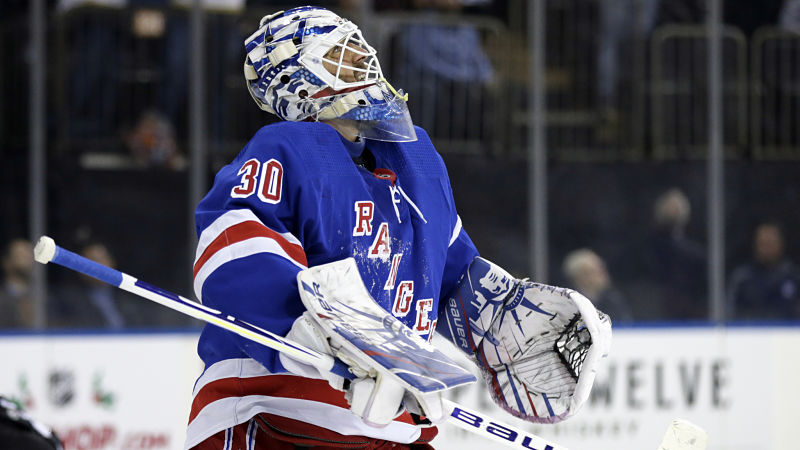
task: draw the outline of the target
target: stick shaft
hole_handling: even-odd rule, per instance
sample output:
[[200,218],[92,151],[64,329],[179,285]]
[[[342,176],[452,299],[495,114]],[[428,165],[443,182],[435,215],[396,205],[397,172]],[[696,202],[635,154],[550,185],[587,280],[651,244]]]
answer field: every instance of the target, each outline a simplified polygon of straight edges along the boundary
[[[178,295],[141,281],[132,276],[90,260],[56,245],[49,239],[51,246],[55,247],[52,256],[41,258],[37,256],[36,260],[43,263],[52,262],[72,270],[92,277],[202,321],[215,325],[319,368],[327,370],[349,379],[355,378],[347,369],[347,365],[329,355],[320,353],[274,334],[268,331]],[[566,447],[560,446],[518,428],[510,426],[462,405],[443,399],[444,406],[450,413],[446,421],[456,426],[512,448],[535,450],[567,450]],[[40,245],[45,238],[42,238],[35,251],[38,255]]]
[[329,355],[320,353],[295,343],[249,323],[139,280],[132,276],[90,260],[56,245],[51,262],[92,277],[197,319],[215,325],[273,349],[284,353],[296,359],[332,372],[349,379],[355,378],[347,369],[347,365]]

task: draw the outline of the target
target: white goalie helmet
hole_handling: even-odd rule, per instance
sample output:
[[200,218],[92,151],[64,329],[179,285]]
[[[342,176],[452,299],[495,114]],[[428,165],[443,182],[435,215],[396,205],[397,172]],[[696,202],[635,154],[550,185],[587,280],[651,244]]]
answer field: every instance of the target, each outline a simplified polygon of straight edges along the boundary
[[246,54],[244,72],[250,94],[261,109],[289,121],[317,120],[342,121],[356,129],[358,135],[364,138],[395,142],[414,141],[416,137],[406,103],[407,96],[397,91],[384,79],[375,49],[368,44],[355,24],[324,8],[303,6],[265,16],[261,21],[258,30],[245,40]]

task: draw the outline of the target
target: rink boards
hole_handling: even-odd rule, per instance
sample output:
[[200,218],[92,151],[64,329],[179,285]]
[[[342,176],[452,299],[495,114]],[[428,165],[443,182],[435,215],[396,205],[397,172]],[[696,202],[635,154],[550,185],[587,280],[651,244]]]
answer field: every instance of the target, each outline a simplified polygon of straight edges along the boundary
[[[557,426],[525,425],[493,405],[482,384],[461,388],[450,394],[448,398],[491,414],[498,419],[522,426],[575,450],[656,449],[671,418],[685,418],[703,427],[709,434],[709,450],[778,450],[798,448],[795,428],[800,416],[800,384],[795,380],[800,368],[800,326],[746,327],[633,328],[615,330],[611,357],[598,377],[591,400],[577,416]],[[195,355],[197,333],[165,333],[161,334],[104,334],[0,335],[0,393],[22,402],[33,416],[57,429],[69,449],[182,449],[193,382],[203,367]],[[471,434],[443,426],[434,444],[439,449],[475,449],[494,448]]]

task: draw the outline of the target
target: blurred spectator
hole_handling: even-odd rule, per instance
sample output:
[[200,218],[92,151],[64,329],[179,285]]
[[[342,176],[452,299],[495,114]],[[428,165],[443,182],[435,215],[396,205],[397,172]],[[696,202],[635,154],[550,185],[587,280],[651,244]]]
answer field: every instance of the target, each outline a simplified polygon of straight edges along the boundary
[[736,27],[740,30],[747,36],[751,36],[756,29],[763,26],[775,26],[778,22],[782,4],[787,0],[727,0],[723,2],[723,19],[725,24],[732,25]]
[[[68,284],[60,289],[58,297],[51,306],[53,316],[49,323],[55,327],[80,328],[86,327],[97,328],[122,329],[125,325],[125,318],[120,311],[120,306],[115,297],[117,288],[108,284],[82,274],[77,277],[78,283],[74,284]],[[91,260],[109,267],[115,267],[114,260],[106,247],[98,243],[88,244],[82,251],[81,255]]]
[[706,292],[707,272],[705,251],[703,246],[685,236],[685,230],[690,218],[691,210],[689,200],[680,189],[672,188],[660,195],[654,204],[654,229],[640,242],[636,242],[633,247],[627,250],[620,264],[626,282],[625,290],[636,302],[634,306],[634,314],[637,318],[658,319],[700,319],[708,316]]
[[729,281],[729,316],[736,319],[790,319],[800,317],[800,268],[786,258],[784,251],[785,245],[783,233],[778,225],[773,223],[763,223],[756,228],[753,239],[753,261],[738,267],[733,272]]
[[31,275],[34,263],[32,244],[26,239],[14,239],[7,245],[2,255],[2,268],[3,272],[2,289],[0,293],[0,328],[29,328],[33,326],[34,318],[34,310],[30,292]]
[[708,7],[706,0],[661,0],[656,17],[656,26],[675,23],[694,24],[701,24],[705,22]]
[[[406,61],[411,71],[419,71],[425,74],[441,77],[447,80],[468,82],[472,81],[483,82],[489,81],[494,73],[487,55],[483,52],[479,32],[469,24],[446,26],[435,24],[413,24],[405,28],[400,39],[401,49],[405,54]],[[461,11],[464,2],[455,0],[414,0],[412,3],[415,8],[422,11]]]
[[795,33],[800,34],[800,0],[785,0],[782,7],[779,18],[779,24],[781,28]]
[[[202,45],[205,66],[210,69],[204,72],[206,107],[206,127],[211,153],[219,152],[224,146],[224,133],[229,119],[226,109],[228,97],[227,78],[232,71],[241,78],[241,65],[244,58],[244,41],[247,37],[240,31],[237,23],[245,5],[245,0],[203,0],[202,5],[206,8],[203,20],[205,39]],[[186,134],[182,125],[189,122],[188,107],[191,60],[191,17],[192,0],[130,0],[135,4],[146,6],[156,4],[175,7],[166,17],[166,26],[160,58],[163,77],[159,87],[157,104],[151,106],[159,108],[165,119],[176,126],[181,137]]]
[[647,39],[654,25],[659,5],[661,0],[603,0],[598,3],[600,18],[598,42],[598,99],[600,110],[600,118],[604,125],[614,128],[619,118],[617,110],[619,102],[618,91],[620,70],[623,63],[620,57],[620,50],[630,47],[629,43]]
[[[50,301],[49,322],[52,327],[65,328],[93,328],[119,330],[125,328],[143,328],[185,326],[191,321],[185,316],[91,277],[81,275],[69,277],[70,281],[63,283],[58,290],[58,297]],[[81,254],[85,257],[108,267],[116,268],[115,260],[108,248],[100,242],[91,242],[83,247]]]
[[627,322],[633,319],[630,307],[626,299],[613,285],[605,263],[595,252],[589,249],[583,248],[571,252],[565,257],[562,270],[574,288],[592,301],[595,307],[607,314],[616,322]]
[[[115,17],[125,5],[123,0],[57,0],[57,10],[61,19],[69,24],[66,36],[67,41],[69,84],[68,100],[70,105],[68,112],[69,133],[71,137],[85,138],[109,137],[115,135],[117,128],[114,120],[118,102],[118,84],[120,76],[120,52],[119,46],[121,26]],[[104,7],[90,9],[94,5]]]
[[[121,290],[106,283],[85,275],[70,278],[76,281],[65,283],[59,290],[57,298],[51,303],[51,326],[62,328],[97,328],[119,330],[125,328],[160,325],[162,314],[162,307]],[[81,253],[84,257],[109,267],[115,268],[115,260],[106,246],[100,243],[90,243],[84,247]]]
[[[777,24],[781,8],[781,4],[791,0],[724,0],[721,5],[724,24],[735,26],[748,37],[760,26]],[[676,23],[704,24],[709,8],[707,0],[661,0],[661,5],[658,12],[656,21],[657,25]]]
[[[143,110],[156,109],[180,137],[185,136],[189,116],[187,112],[192,48],[191,41],[191,0],[58,0],[58,9],[64,20],[67,38],[69,81],[69,131],[71,136],[82,138],[116,138],[121,124],[131,124]],[[238,30],[237,21],[246,0],[203,0],[205,38],[201,45],[206,67],[212,69],[204,72],[208,114],[207,123],[208,136],[212,152],[222,147],[226,122],[226,78],[232,69],[241,71],[244,38]]]
[[157,167],[178,170],[185,168],[186,162],[178,150],[174,129],[166,117],[154,111],[148,111],[143,114],[134,128],[126,137],[126,144],[137,164],[146,167]]
[[[491,1],[441,0],[413,0],[405,3],[405,7],[416,11],[423,19],[403,26],[397,34],[392,59],[392,82],[409,94],[409,108],[414,122],[427,130],[433,137],[450,138],[463,138],[464,136],[450,136],[454,129],[461,128],[461,132],[478,134],[487,125],[482,122],[484,115],[478,111],[490,106],[483,103],[484,90],[494,77],[493,67],[483,48],[481,35],[478,28],[468,22],[442,24],[435,21],[426,22],[424,19],[437,13],[448,13],[461,12],[466,5],[491,4]],[[463,125],[451,117],[466,114]],[[463,105],[458,111],[455,105]]]

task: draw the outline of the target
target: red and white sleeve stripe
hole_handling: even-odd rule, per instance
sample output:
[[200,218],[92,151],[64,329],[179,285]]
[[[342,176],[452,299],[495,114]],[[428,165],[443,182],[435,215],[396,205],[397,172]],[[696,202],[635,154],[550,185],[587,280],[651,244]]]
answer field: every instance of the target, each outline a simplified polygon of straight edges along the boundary
[[219,267],[234,260],[261,253],[268,253],[280,256],[301,269],[306,269],[308,264],[305,253],[299,240],[290,233],[279,233],[264,225],[252,211],[247,209],[229,211],[219,217],[200,234],[193,271],[195,295],[202,301],[202,288],[207,278]]
[[335,390],[324,380],[306,378],[286,373],[272,374],[265,368],[252,359],[228,359],[217,362],[206,369],[195,385],[185,445],[185,449],[189,449],[218,432],[237,425],[260,413],[272,414],[315,425],[344,435],[365,436],[392,442],[411,443],[420,438],[421,430],[414,423],[408,413],[404,413],[384,428],[370,427],[350,411],[343,392]]

